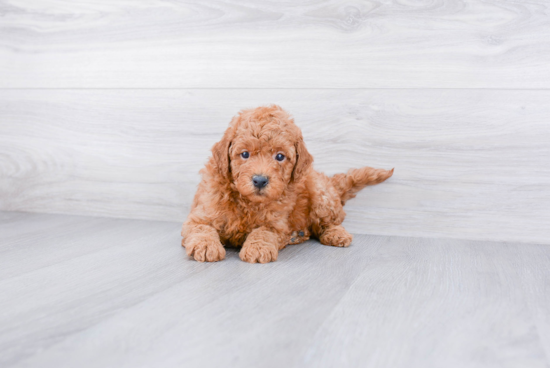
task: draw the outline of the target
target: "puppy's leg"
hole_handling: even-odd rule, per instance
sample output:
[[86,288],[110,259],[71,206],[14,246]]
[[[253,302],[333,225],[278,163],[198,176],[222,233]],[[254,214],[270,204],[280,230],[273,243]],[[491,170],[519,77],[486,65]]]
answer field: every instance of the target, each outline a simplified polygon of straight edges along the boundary
[[352,243],[353,236],[346,231],[343,226],[339,225],[331,225],[323,229],[320,235],[319,239],[322,244],[327,245],[341,247],[347,247]]
[[239,255],[242,261],[253,263],[266,263],[276,261],[278,256],[278,250],[284,246],[284,244],[281,245],[281,237],[275,233],[263,227],[261,227],[254,230],[248,235],[246,240],[243,245]]
[[319,239],[322,244],[340,247],[346,247],[350,245],[352,241],[352,235],[347,232],[341,225],[345,218],[345,214],[340,196],[328,177],[323,174],[318,173],[312,177],[314,185],[310,189],[311,202],[310,219],[311,228],[314,235]]
[[189,224],[185,223],[182,232],[183,239],[182,242],[182,246],[184,246],[188,255],[193,257],[196,261],[203,262],[213,262],[223,260],[226,253],[225,249],[221,243],[218,232],[211,226],[199,224]]

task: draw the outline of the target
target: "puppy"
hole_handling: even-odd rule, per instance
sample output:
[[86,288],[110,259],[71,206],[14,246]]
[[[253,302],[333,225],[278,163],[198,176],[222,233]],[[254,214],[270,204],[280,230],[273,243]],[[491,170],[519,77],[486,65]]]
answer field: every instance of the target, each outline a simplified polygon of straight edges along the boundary
[[301,132],[289,114],[277,105],[242,111],[233,118],[223,137],[212,149],[213,155],[201,171],[202,178],[192,204],[191,212],[182,229],[182,243],[188,255],[201,262],[211,262],[223,260],[226,254],[224,246],[241,247],[240,258],[244,261],[252,263],[265,263],[277,260],[278,252],[288,244],[302,243],[312,236],[320,240],[322,244],[346,248],[352,241],[352,236],[341,225],[345,217],[344,204],[365,186],[380,183],[392,176],[393,171],[367,167],[349,170],[347,174],[339,174],[329,177],[312,169],[313,158],[307,150]]

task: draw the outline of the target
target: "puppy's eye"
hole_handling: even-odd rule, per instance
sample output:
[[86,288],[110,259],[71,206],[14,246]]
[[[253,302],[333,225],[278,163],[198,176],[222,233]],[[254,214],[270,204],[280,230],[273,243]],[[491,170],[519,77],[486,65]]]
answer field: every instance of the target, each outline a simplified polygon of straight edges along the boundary
[[248,159],[250,155],[249,152],[245,151],[241,153],[241,157],[244,159]]
[[275,158],[276,160],[281,162],[282,161],[286,158],[285,157],[283,154],[279,153],[275,156]]

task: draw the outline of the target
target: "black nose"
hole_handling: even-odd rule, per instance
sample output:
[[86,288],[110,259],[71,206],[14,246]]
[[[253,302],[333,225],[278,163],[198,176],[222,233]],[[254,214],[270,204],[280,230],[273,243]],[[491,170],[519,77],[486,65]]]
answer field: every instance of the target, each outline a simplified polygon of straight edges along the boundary
[[254,176],[253,176],[252,180],[255,187],[260,189],[264,187],[268,184],[268,178],[265,176],[256,175]]

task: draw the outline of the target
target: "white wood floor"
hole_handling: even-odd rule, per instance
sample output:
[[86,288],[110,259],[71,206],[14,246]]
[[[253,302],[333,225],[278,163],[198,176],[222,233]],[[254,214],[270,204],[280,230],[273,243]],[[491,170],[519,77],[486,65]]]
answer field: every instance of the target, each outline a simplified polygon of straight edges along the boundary
[[282,250],[278,262],[264,265],[242,263],[232,249],[222,263],[202,264],[188,259],[180,245],[180,223],[8,212],[0,212],[0,366],[7,367],[409,367],[549,367],[550,358],[550,245],[358,235],[348,249],[325,247],[314,241]]

